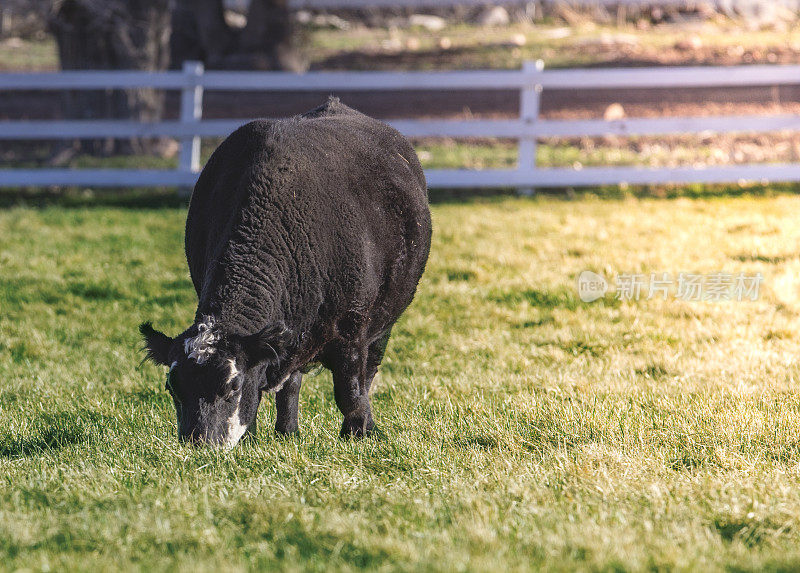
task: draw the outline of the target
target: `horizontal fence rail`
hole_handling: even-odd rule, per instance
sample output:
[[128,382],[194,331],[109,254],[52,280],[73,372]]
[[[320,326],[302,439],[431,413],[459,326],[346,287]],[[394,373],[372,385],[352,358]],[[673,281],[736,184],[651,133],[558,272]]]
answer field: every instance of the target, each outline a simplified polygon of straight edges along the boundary
[[177,71],[153,72],[127,71],[69,71],[42,73],[0,73],[0,91],[41,90],[96,90],[151,87],[178,90],[200,84],[205,90],[226,91],[264,90],[269,91],[290,91],[367,90],[371,91],[453,89],[521,89],[530,86],[532,81],[544,89],[662,88],[764,86],[800,83],[800,65],[751,65],[753,66],[625,68],[542,70],[485,70],[413,72],[313,72],[302,74],[287,72],[266,72],[206,71],[196,76]]
[[[483,6],[487,4],[486,0],[289,0],[289,9],[369,9],[390,7],[423,8],[438,8],[450,6]],[[598,6],[607,7],[645,7],[649,6],[666,7],[682,7],[693,8],[697,6],[697,0],[566,0],[539,0],[539,4],[550,4],[565,3],[573,7],[594,7]],[[798,0],[760,0],[760,4],[773,4],[793,9],[798,7]],[[735,4],[728,0],[704,0],[704,3],[714,7],[731,10]],[[513,5],[524,5],[533,3],[525,0],[493,0],[490,4]],[[758,4],[758,0],[749,4]]]
[[[517,139],[528,136],[540,138],[553,137],[588,137],[614,135],[620,136],[698,133],[720,134],[726,133],[792,131],[800,131],[800,115],[757,116],[741,116],[643,119],[599,120],[541,120],[529,126],[517,120],[430,120],[423,122],[412,120],[385,120],[408,137],[496,138]],[[204,137],[219,137],[226,136],[249,120],[206,120],[193,124],[170,121],[147,123],[127,121],[38,121],[10,122],[0,130],[0,139],[29,140],[56,140],[54,133],[68,133],[70,138],[87,138],[110,137],[124,138],[169,136],[178,138],[195,136]]]
[[0,140],[45,140],[111,137],[115,138],[176,137],[182,142],[178,168],[173,170],[97,169],[0,169],[0,187],[37,186],[163,186],[192,187],[199,171],[200,137],[225,137],[248,119],[202,120],[203,90],[234,91],[238,90],[348,92],[352,91],[510,89],[520,90],[520,114],[518,119],[486,120],[389,120],[391,124],[408,137],[499,138],[518,140],[518,168],[502,170],[426,170],[426,175],[431,188],[515,187],[526,193],[537,187],[593,186],[622,184],[721,183],[744,180],[800,181],[800,164],[769,164],[673,168],[597,167],[578,169],[540,169],[535,164],[537,140],[556,137],[619,136],[703,133],[768,132],[800,129],[800,115],[629,118],[617,120],[544,120],[539,117],[540,93],[549,89],[621,89],[800,85],[800,66],[675,67],[667,68],[567,70],[544,70],[542,62],[526,62],[521,70],[430,72],[315,72],[309,73],[204,71],[201,63],[186,62],[182,71],[155,72],[119,71],[74,71],[30,74],[20,73],[0,74],[0,91],[39,90],[100,90],[150,87],[182,91],[180,119],[153,123],[118,120],[0,121]]

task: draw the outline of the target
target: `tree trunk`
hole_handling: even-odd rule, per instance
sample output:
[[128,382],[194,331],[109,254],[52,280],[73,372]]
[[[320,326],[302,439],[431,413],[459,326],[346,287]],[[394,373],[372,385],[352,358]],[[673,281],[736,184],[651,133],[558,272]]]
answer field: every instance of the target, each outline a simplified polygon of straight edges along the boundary
[[215,68],[235,46],[237,33],[225,22],[223,0],[177,0],[172,13],[173,30],[170,42],[173,69],[181,69],[183,61],[196,60],[203,61],[207,68]]
[[173,15],[172,68],[180,68],[184,60],[191,59],[201,59],[207,68],[226,69],[248,69],[302,71],[306,67],[296,50],[294,29],[287,0],[251,0],[246,25],[243,29],[232,29],[225,20],[222,0],[178,0]]
[[252,59],[252,68],[259,69],[267,69],[300,71],[305,67],[302,63],[294,46],[294,28],[288,5],[288,0],[251,0],[246,25],[241,34],[238,51]]
[[[169,62],[169,40],[171,28],[170,0],[62,0],[56,4],[50,24],[56,39],[62,70],[108,69],[113,70],[143,70],[152,71],[166,69]],[[161,119],[164,107],[164,92],[150,88],[128,90],[78,91],[67,93],[65,106],[69,117],[73,119],[93,119],[97,118],[130,119],[141,121],[157,121]],[[108,154],[126,151],[149,152],[160,147],[159,141],[138,139],[128,141],[110,140],[92,140],[81,144],[81,149]]]

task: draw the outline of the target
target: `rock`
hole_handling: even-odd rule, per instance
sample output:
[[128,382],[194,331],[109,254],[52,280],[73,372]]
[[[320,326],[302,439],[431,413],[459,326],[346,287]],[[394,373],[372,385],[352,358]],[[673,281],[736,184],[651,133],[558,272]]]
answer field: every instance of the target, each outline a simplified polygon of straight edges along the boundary
[[639,44],[639,38],[633,34],[628,34],[622,33],[620,34],[615,34],[611,36],[612,42],[613,44],[620,45],[634,46]]
[[542,38],[551,39],[561,39],[566,38],[572,35],[572,30],[567,27],[561,27],[548,30],[542,30],[539,34]]
[[509,25],[510,21],[510,17],[506,9],[501,6],[492,6],[482,11],[478,16],[476,21],[479,25],[489,27],[500,27]]
[[16,37],[12,37],[2,42],[2,45],[8,48],[12,49],[16,49],[23,48],[25,44],[21,39]]
[[429,31],[434,32],[440,31],[446,27],[447,23],[445,19],[434,15],[414,14],[408,18],[408,26],[415,27],[422,27]]
[[224,14],[224,19],[227,25],[235,29],[241,29],[245,27],[247,23],[247,19],[245,15],[240,13],[228,10]]
[[623,106],[618,103],[613,103],[607,107],[604,113],[604,120],[609,121],[623,120],[626,117],[626,113]]
[[621,46],[625,45],[629,46],[633,46],[637,45],[639,40],[635,35],[629,34],[612,34],[603,32],[599,37],[586,38],[576,42],[576,45],[583,47],[603,47],[608,48],[616,46]]
[[170,138],[162,138],[158,143],[156,152],[163,158],[172,158],[177,156],[180,150],[180,145],[177,140]]
[[742,57],[745,53],[745,48],[740,45],[732,46],[727,49],[727,55],[735,57]]
[[675,47],[681,50],[697,50],[703,48],[703,40],[698,36],[696,35],[686,39],[676,42]]
[[384,50],[391,51],[399,51],[403,48],[403,44],[398,37],[393,37],[388,39],[381,42],[381,46]]
[[438,44],[439,48],[443,50],[447,50],[451,48],[452,46],[452,42],[450,38],[448,37],[442,37],[441,39],[440,37]]
[[332,28],[342,30],[346,30],[350,28],[350,23],[347,21],[335,15],[329,14],[320,14],[312,17],[312,25],[323,28]]

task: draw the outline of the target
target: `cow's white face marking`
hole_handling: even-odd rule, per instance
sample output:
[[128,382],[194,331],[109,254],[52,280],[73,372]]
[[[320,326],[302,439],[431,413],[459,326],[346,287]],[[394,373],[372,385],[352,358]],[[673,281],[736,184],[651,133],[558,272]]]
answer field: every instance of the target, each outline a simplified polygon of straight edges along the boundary
[[240,394],[237,398],[236,407],[233,413],[227,422],[227,428],[228,432],[225,441],[225,446],[228,448],[233,448],[238,442],[247,430],[248,426],[242,424],[239,417],[241,396]]
[[[241,423],[239,416],[240,411],[241,393],[236,398],[235,406],[231,415],[228,419],[223,421],[224,425],[220,430],[226,434],[220,437],[222,443],[217,445],[229,449],[235,446],[248,429],[248,426]],[[200,412],[202,417],[208,417],[212,408],[210,403],[201,398],[199,401]]]
[[198,334],[195,336],[184,340],[184,350],[188,358],[195,360],[198,365],[204,364],[216,351],[215,345],[219,340],[219,333],[215,331],[215,319],[211,316],[203,316],[201,322],[197,324]]
[[[241,397],[241,392],[236,398],[236,406],[233,413],[227,422],[227,428],[228,432],[225,443],[226,447],[231,448],[235,446],[247,430],[248,426],[242,424],[239,417]],[[234,359],[229,359],[230,373],[227,382],[228,384],[240,373],[237,367]]]
[[[241,423],[239,415],[240,411],[241,393],[235,398],[236,406],[232,414],[228,419],[226,425],[227,434],[224,440],[224,446],[227,448],[233,448],[239,441],[246,431],[248,426]],[[230,369],[229,376],[226,383],[230,383],[240,372],[237,367],[234,359],[229,359],[228,362]]]

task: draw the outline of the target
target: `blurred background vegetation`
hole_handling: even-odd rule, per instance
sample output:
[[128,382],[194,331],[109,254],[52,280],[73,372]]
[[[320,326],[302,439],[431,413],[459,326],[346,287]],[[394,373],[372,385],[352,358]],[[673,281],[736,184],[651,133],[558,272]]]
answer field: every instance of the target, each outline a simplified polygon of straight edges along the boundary
[[[639,5],[547,1],[494,3],[483,5],[432,1],[431,6],[327,10],[291,10],[286,0],[206,0],[169,2],[165,0],[6,0],[0,8],[0,71],[49,71],[62,69],[176,69],[187,59],[201,60],[210,69],[313,70],[421,70],[519,68],[524,60],[543,59],[548,68],[701,65],[784,64],[800,62],[800,30],[797,7],[790,1],[737,0]],[[599,165],[636,165],[652,167],[696,166],[800,161],[800,136],[789,131],[762,135],[745,134],[623,138],[615,137],[548,138],[539,142],[537,163],[544,167],[575,167]],[[542,97],[542,118],[567,119],[800,113],[800,86],[728,89],[548,91]],[[178,117],[178,93],[144,89],[72,93],[10,92],[0,99],[0,119],[68,119],[123,118],[151,121]],[[120,140],[5,142],[0,149],[0,167],[130,167],[169,168],[177,164],[178,142],[167,137],[153,140]],[[348,104],[381,119],[416,117],[456,119],[516,117],[519,107],[519,92],[483,90],[478,86],[470,92],[344,92],[337,94]],[[425,168],[513,168],[516,163],[515,141],[441,138],[414,141]],[[300,113],[317,105],[328,93],[207,92],[204,99],[205,118],[281,117]],[[205,158],[219,140],[204,140]],[[670,191],[654,187],[656,195]]]

